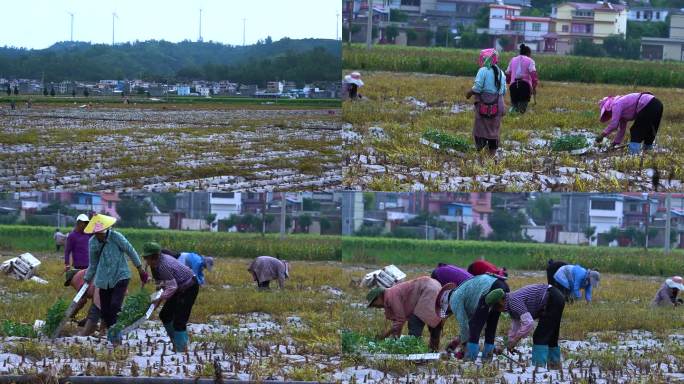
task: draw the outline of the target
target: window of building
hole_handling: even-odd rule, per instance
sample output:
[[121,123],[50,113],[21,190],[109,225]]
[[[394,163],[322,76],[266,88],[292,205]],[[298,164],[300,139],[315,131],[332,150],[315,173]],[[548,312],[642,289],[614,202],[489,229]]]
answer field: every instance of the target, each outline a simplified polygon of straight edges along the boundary
[[483,221],[484,221],[485,217],[485,214],[484,213],[480,213],[480,220]]
[[654,17],[658,20],[660,20],[660,13],[658,10],[656,13],[656,17]]
[[532,31],[538,32],[541,31],[541,23],[533,23],[532,26]]
[[113,206],[113,205],[111,201],[108,201],[108,207],[110,210]]
[[505,25],[505,30],[508,30],[506,31],[510,30],[510,25],[508,24]]
[[401,0],[401,5],[404,6],[420,6],[420,0]]
[[630,204],[629,210],[631,211],[629,212],[635,212],[637,211],[637,207],[636,204]]
[[568,32],[569,30],[569,29],[568,25],[562,25],[562,32]]
[[608,210],[612,211],[615,210],[615,201],[597,200],[592,200],[591,203],[591,209],[596,210]]
[[224,192],[222,193],[214,193],[211,195],[215,198],[225,198],[230,199],[234,198],[234,193],[232,192]]
[[636,19],[639,19],[640,17],[640,11],[637,11],[636,14]]

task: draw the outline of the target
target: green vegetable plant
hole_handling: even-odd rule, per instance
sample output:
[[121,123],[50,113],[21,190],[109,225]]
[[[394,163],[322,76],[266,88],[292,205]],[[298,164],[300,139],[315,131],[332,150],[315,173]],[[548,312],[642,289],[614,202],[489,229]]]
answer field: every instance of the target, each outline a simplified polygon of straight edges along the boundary
[[17,322],[9,320],[3,320],[0,324],[0,336],[7,336],[22,337],[33,338],[37,336],[37,332],[33,328],[31,325]]
[[469,144],[467,140],[461,136],[452,135],[442,131],[430,128],[423,133],[422,137],[426,140],[430,141],[439,145],[441,149],[452,149],[457,151],[464,152],[469,149]]
[[552,143],[552,150],[557,152],[564,151],[569,151],[581,149],[587,147],[587,140],[585,136],[579,135],[567,135],[556,139]]
[[144,316],[151,303],[150,300],[150,293],[143,289],[140,289],[137,293],[127,296],[125,300],[122,308],[118,315],[116,324],[112,328],[112,332],[116,334],[120,333],[125,328],[131,325],[140,318]]
[[374,354],[415,354],[426,353],[429,351],[427,346],[422,338],[411,336],[403,336],[399,338],[389,338],[379,341],[367,336],[362,335],[351,331],[343,331],[341,335],[342,351],[347,354],[366,352]]
[[63,299],[64,298],[59,298],[48,310],[45,322],[45,324],[42,329],[44,335],[52,335],[57,328],[64,317],[65,313],[69,306],[69,302]]

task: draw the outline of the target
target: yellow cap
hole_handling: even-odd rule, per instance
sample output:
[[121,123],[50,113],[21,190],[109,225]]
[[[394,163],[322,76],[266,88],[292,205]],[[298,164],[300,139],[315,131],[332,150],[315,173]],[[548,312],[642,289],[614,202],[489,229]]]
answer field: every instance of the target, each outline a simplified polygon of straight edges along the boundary
[[114,225],[117,219],[113,217],[101,214],[97,214],[91,218],[88,224],[84,230],[84,233],[89,234],[95,233],[102,232],[108,229]]

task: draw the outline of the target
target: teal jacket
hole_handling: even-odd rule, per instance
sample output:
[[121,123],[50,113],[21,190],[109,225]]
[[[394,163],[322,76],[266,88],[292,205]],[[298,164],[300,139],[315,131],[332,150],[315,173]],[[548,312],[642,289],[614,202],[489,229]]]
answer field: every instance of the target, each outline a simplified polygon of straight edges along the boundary
[[[142,264],[139,256],[134,248],[122,234],[114,230],[110,230],[104,243],[98,240],[96,236],[92,236],[89,241],[89,266],[85,275],[84,280],[92,283],[94,275],[94,283],[97,288],[104,289],[112,288],[119,281],[131,278],[131,273],[125,255],[127,255],[136,267],[140,267]],[[100,248],[104,245],[100,256]]]
[[488,293],[497,278],[490,275],[480,275],[469,279],[464,282],[452,292],[450,299],[450,306],[451,310],[455,315],[457,322],[459,323],[460,337],[461,342],[466,342],[469,338],[469,320],[474,314],[478,306],[479,301],[482,296]]

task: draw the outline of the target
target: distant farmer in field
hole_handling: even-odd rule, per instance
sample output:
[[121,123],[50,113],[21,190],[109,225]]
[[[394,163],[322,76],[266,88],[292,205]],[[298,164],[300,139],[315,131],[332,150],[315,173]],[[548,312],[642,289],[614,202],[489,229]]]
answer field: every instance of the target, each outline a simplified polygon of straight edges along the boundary
[[480,52],[479,61],[480,68],[475,78],[473,87],[466,94],[466,98],[470,99],[474,94],[475,98],[475,117],[473,133],[477,149],[480,150],[487,148],[490,155],[495,156],[499,143],[501,121],[505,112],[504,97],[506,90],[506,76],[502,70],[497,66],[498,58],[498,54],[496,50],[492,49],[485,49]]
[[61,247],[64,246],[67,236],[60,231],[57,227],[53,235],[53,238],[55,242],[56,247],[56,251],[60,251]]
[[248,270],[253,276],[254,281],[256,281],[259,289],[270,289],[270,280],[278,280],[279,288],[283,290],[285,279],[289,278],[289,263],[274,257],[268,256],[259,256],[249,265]]
[[441,287],[438,281],[427,276],[423,276],[397,284],[389,288],[375,287],[367,294],[368,307],[383,308],[385,313],[385,317],[392,322],[391,327],[378,337],[382,339],[389,337],[400,337],[404,326],[408,321],[408,334],[420,338],[426,324],[430,333],[429,349],[433,351],[438,351],[443,324],[442,320],[435,312],[434,305]]
[[64,254],[65,270],[66,271],[72,268],[80,270],[88,268],[89,262],[89,242],[91,235],[83,232],[90,220],[86,214],[80,214],[76,219],[76,224],[73,231],[67,236],[66,241]]
[[467,271],[471,274],[475,276],[490,273],[502,277],[508,277],[508,273],[506,267],[502,267],[500,268],[493,264],[485,260],[478,260],[468,265]]
[[587,303],[592,302],[592,290],[598,287],[600,280],[600,272],[587,269],[579,265],[564,265],[555,272],[553,285],[560,289],[563,294],[571,301],[582,297],[580,290],[584,290]]
[[451,265],[443,263],[439,263],[437,267],[430,276],[440,282],[441,285],[444,286],[449,283],[453,283],[457,286],[474,276],[467,271],[461,268]]
[[546,271],[547,273],[547,280],[548,284],[553,285],[555,285],[554,275],[558,270],[560,268],[563,266],[568,265],[568,263],[561,261],[556,261],[552,259],[549,259]]
[[544,284],[535,284],[526,286],[513,292],[502,295],[492,292],[488,296],[496,296],[488,301],[495,300],[495,309],[500,312],[507,312],[511,318],[511,327],[508,334],[508,342],[507,349],[513,352],[518,342],[529,334],[534,326],[534,319],[539,319],[539,323],[534,332],[533,337],[532,362],[535,366],[553,369],[561,369],[561,355],[558,343],[561,320],[565,304],[565,300],[560,290],[555,287]]
[[10,102],[10,106],[11,110],[15,110],[16,108],[16,102],[12,99]]
[[623,140],[627,126],[627,122],[635,120],[630,129],[630,142],[628,146],[630,154],[637,154],[641,152],[643,142],[643,151],[651,150],[659,128],[663,112],[663,103],[649,92],[631,94],[604,97],[599,103],[600,111],[600,121],[604,123],[609,122],[603,132],[596,139],[597,144],[614,131],[617,131],[612,143],[613,147],[620,145]]
[[358,72],[353,72],[350,74],[345,76],[343,82],[343,90],[345,99],[353,100],[362,98],[362,96],[359,92],[359,89],[364,86],[364,82],[361,79],[361,74]]
[[84,230],[85,234],[95,234],[89,241],[89,266],[84,277],[85,282],[93,283],[100,290],[101,314],[106,327],[108,328],[115,324],[123,302],[131,276],[126,256],[130,259],[137,269],[143,285],[147,282],[148,276],[144,270],[139,256],[133,247],[122,234],[111,229],[116,221],[114,217],[101,214],[93,216]]
[[[78,308],[74,312],[72,316],[75,317],[80,310],[90,298],[92,301],[88,313],[85,319],[77,324],[81,327],[84,327],[78,332],[79,336],[90,336],[97,328],[97,326],[101,318],[99,289],[92,285],[90,285],[86,291],[86,294],[79,304]],[[84,278],[87,270],[77,270],[73,269],[66,272],[66,278],[64,286],[71,286],[74,290],[79,291],[84,283]]]
[[509,88],[511,101],[512,105],[511,110],[523,114],[526,112],[527,107],[532,95],[536,93],[536,89],[538,82],[538,78],[535,63],[531,56],[531,50],[529,46],[521,43],[519,54],[511,60],[506,71],[506,77],[509,82]]
[[679,276],[675,276],[670,278],[665,281],[657,292],[655,297],[651,303],[655,306],[676,306],[684,304],[684,300],[677,298],[679,291],[684,290],[684,280]]
[[510,290],[505,281],[492,275],[486,274],[474,277],[464,282],[457,288],[447,291],[443,290],[437,299],[436,308],[438,315],[442,318],[448,317],[450,313],[454,313],[459,326],[460,336],[456,338],[449,344],[447,351],[456,351],[460,346],[461,350],[457,355],[467,360],[476,360],[480,350],[479,341],[482,330],[485,329],[485,342],[482,356],[487,359],[494,354],[494,342],[500,313],[491,306],[498,301]]
[[178,259],[178,261],[191,269],[197,278],[200,285],[205,285],[204,269],[211,271],[214,264],[214,257],[205,256],[190,252],[177,252],[166,249],[162,249],[162,253],[166,254]]
[[152,304],[158,306],[164,301],[164,306],[158,315],[173,344],[175,352],[186,352],[188,343],[187,324],[194,304],[199,291],[199,283],[192,270],[171,256],[162,253],[160,245],[154,242],[144,244],[143,256],[150,267],[158,289],[163,288],[162,296]]

